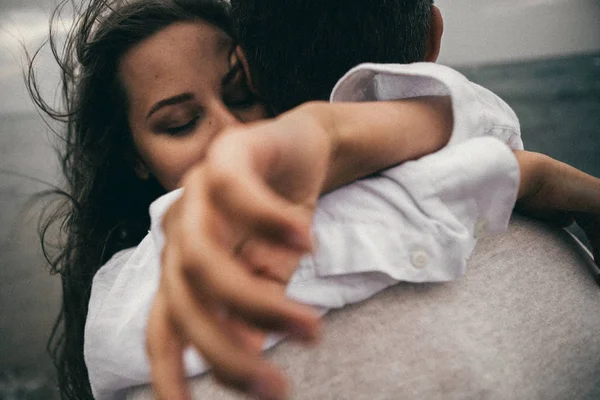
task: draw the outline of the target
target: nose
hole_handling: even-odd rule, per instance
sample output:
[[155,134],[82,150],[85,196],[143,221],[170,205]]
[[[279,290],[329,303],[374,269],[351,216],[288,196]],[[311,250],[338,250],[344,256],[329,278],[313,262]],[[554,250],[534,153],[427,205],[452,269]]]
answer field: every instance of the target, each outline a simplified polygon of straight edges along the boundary
[[224,104],[220,103],[214,106],[211,119],[213,122],[213,126],[217,131],[221,131],[227,128],[239,125],[242,123],[235,114],[233,114]]

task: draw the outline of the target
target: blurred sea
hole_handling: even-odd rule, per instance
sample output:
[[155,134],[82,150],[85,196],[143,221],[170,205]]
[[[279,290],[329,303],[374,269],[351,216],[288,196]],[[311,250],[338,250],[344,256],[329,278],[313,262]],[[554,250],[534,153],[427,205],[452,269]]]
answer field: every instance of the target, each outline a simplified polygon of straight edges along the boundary
[[[57,165],[58,165],[54,151],[50,143],[53,135],[40,117],[35,112],[31,113],[18,113],[0,114],[0,202],[3,208],[0,218],[3,227],[6,227],[6,218],[13,218],[18,211],[18,200],[23,200],[32,194],[58,182]],[[3,230],[0,234],[0,240],[5,238],[7,231]]]
[[469,79],[489,89],[505,100],[514,110],[519,118],[526,150],[541,152],[600,178],[600,53],[509,64],[464,68],[460,69]]
[[46,342],[59,307],[60,284],[56,277],[51,277],[42,256],[36,231],[37,227],[36,210],[40,209],[39,204],[29,205],[32,195],[48,188],[50,184],[56,184],[58,179],[55,153],[50,144],[51,137],[46,126],[36,113],[0,114],[0,227],[0,319],[0,399],[53,399],[52,369],[45,350]]

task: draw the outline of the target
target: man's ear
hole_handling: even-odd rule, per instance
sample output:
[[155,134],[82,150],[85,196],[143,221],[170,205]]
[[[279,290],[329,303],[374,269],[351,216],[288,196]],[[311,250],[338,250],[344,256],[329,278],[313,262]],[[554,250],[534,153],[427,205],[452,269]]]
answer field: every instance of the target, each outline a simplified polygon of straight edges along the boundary
[[249,89],[256,95],[259,94],[257,85],[253,82],[248,63],[245,53],[239,44],[235,49],[234,55],[240,62],[242,66],[244,73],[246,77]]
[[149,178],[150,173],[147,167],[143,161],[138,158],[135,162],[134,169],[136,176],[142,180],[148,180]]
[[439,56],[441,45],[441,41],[443,33],[444,27],[443,19],[440,11],[438,7],[432,5],[431,21],[427,39],[427,44],[425,57],[425,61],[430,62],[435,62]]

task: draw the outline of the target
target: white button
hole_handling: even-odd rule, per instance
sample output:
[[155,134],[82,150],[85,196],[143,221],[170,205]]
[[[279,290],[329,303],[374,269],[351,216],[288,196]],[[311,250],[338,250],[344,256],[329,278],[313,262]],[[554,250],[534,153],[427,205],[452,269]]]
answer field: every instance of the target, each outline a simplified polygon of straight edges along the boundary
[[474,231],[474,238],[479,239],[480,239],[486,236],[488,231],[489,223],[487,219],[483,218],[479,218],[476,222],[475,224]]
[[420,269],[424,268],[428,263],[429,261],[429,257],[425,251],[421,250],[416,250],[412,255],[411,260],[412,264],[415,268]]

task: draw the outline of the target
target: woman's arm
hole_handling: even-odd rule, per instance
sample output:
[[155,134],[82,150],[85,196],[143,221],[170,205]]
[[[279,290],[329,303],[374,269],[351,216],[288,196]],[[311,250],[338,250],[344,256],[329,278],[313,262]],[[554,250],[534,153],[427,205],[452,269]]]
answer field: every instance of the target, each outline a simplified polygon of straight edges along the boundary
[[308,126],[314,125],[315,132],[319,132],[329,138],[331,145],[330,159],[323,191],[330,191],[338,187],[379,171],[407,161],[416,159],[439,150],[447,144],[452,133],[453,121],[451,99],[447,96],[429,96],[391,101],[348,103],[310,102],[278,117],[278,122],[283,128],[287,125]]
[[519,199],[517,203],[517,209],[525,213],[539,218],[550,219],[566,226],[576,221],[585,232],[588,239],[592,245],[595,263],[600,266],[600,180],[573,167],[542,154],[524,151],[515,152],[521,171],[521,181],[519,189]]

